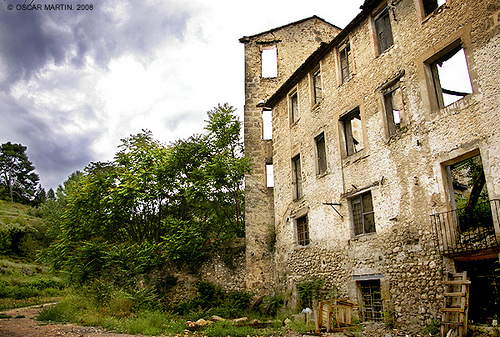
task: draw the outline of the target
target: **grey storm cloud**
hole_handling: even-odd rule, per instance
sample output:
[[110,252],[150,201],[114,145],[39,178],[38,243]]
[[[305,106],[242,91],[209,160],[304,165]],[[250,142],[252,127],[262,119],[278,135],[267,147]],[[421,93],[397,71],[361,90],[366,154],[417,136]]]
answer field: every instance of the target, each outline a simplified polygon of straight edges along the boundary
[[[28,155],[40,176],[44,187],[54,187],[61,183],[71,172],[82,169],[92,161],[97,159],[92,146],[102,130],[79,132],[69,132],[67,126],[73,125],[72,117],[77,116],[86,120],[95,120],[100,112],[93,102],[70,109],[47,103],[39,104],[36,99],[39,92],[19,93],[19,86],[13,91],[16,83],[27,83],[30,79],[38,82],[34,88],[46,92],[66,88],[78,88],[81,83],[78,72],[88,65],[96,65],[104,71],[112,60],[124,55],[132,55],[145,61],[154,57],[155,49],[167,42],[182,41],[190,14],[188,10],[173,7],[166,1],[101,0],[97,1],[84,0],[80,3],[93,4],[93,9],[88,11],[16,10],[16,6],[33,0],[3,0],[0,4],[0,143],[9,141],[26,145]],[[48,77],[42,76],[47,68],[55,65],[59,69]],[[55,4],[54,0],[34,0],[36,5]],[[7,5],[14,5],[14,9],[7,11]]]
[[[2,2],[0,26],[0,61],[7,70],[7,75],[2,84],[7,86],[21,79],[28,79],[40,72],[48,64],[80,66],[84,64],[87,57],[91,57],[99,66],[106,67],[110,60],[123,54],[130,53],[146,57],[159,45],[172,38],[182,40],[190,14],[187,10],[171,9],[166,1],[117,1],[113,0],[86,2],[93,5],[93,11],[79,11],[15,10],[6,11],[7,4],[22,4],[24,0],[10,0]],[[36,1],[36,5],[52,4],[54,0]]]
[[30,113],[30,111],[17,103],[13,98],[3,93],[0,97],[0,105],[2,108],[2,123],[0,126],[0,132],[5,139],[16,143],[20,143],[29,147],[27,153],[30,159],[34,164],[38,173],[43,172],[43,179],[48,185],[53,187],[62,182],[61,177],[84,167],[92,160],[91,148],[92,142],[97,135],[96,134],[88,133],[77,135],[68,135],[59,131],[62,130],[65,123],[63,119],[53,119],[49,121],[40,117],[35,113]]

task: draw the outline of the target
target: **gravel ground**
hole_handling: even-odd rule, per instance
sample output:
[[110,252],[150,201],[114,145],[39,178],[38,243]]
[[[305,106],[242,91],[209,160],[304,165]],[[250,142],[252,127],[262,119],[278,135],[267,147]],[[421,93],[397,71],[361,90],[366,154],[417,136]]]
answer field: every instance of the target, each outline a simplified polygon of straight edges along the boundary
[[70,324],[48,324],[43,322],[39,322],[34,319],[43,306],[40,305],[31,307],[12,309],[0,312],[13,318],[0,318],[0,337],[53,337],[57,336],[74,337],[138,337],[133,335],[121,334],[113,333],[100,328],[90,327],[83,327]]

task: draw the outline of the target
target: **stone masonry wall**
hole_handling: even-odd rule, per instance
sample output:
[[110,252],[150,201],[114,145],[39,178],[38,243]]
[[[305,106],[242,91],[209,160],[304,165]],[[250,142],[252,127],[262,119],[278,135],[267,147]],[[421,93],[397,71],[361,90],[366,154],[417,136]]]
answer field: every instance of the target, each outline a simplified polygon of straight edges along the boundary
[[[275,282],[272,249],[274,229],[274,209],[273,188],[266,188],[266,164],[273,163],[272,140],[263,140],[262,121],[262,108],[257,105],[264,100],[282,84],[319,45],[321,41],[326,42],[331,41],[339,29],[316,17],[314,17],[260,34],[240,39],[245,45],[245,102],[244,121],[245,155],[251,158],[253,163],[253,169],[251,174],[245,176],[245,209],[246,243],[247,254],[246,258],[247,272],[246,284],[249,289],[271,291]],[[278,70],[278,76],[274,78],[265,78],[261,76],[261,57],[262,49],[277,46]]]
[[[323,277],[328,287],[337,287],[343,297],[359,304],[359,280],[380,279],[384,309],[394,311],[399,325],[418,328],[439,317],[442,300],[441,276],[445,270],[452,271],[453,265],[443,263],[443,258],[437,250],[430,214],[450,210],[444,164],[478,151],[482,157],[490,200],[500,196],[500,128],[499,87],[500,45],[499,41],[500,1],[451,0],[424,19],[421,0],[392,1],[390,15],[394,45],[378,56],[372,15],[368,15],[348,36],[354,65],[352,77],[343,85],[339,80],[339,57],[335,48],[320,61],[324,99],[319,105],[313,106],[310,74],[299,80],[295,88],[298,92],[300,117],[296,123],[290,123],[288,98],[285,94],[273,109],[274,221],[276,234],[275,273],[278,286],[284,291],[295,291],[296,284],[312,274]],[[425,62],[436,53],[459,38],[463,43],[474,93],[441,109],[433,108],[432,88]],[[371,191],[377,232],[354,236],[349,198],[367,190]],[[379,88],[393,79],[401,88],[404,107],[401,113],[401,128],[390,140],[387,135],[383,97]],[[342,116],[357,107],[361,112],[364,149],[348,157],[344,152]],[[292,158],[300,154],[304,197],[293,201]],[[323,132],[326,140],[327,173],[317,176],[315,138]],[[304,247],[297,244],[296,217],[306,214],[308,218],[310,244]],[[340,203],[336,208],[340,214],[324,203]],[[250,122],[250,127],[259,127]]]

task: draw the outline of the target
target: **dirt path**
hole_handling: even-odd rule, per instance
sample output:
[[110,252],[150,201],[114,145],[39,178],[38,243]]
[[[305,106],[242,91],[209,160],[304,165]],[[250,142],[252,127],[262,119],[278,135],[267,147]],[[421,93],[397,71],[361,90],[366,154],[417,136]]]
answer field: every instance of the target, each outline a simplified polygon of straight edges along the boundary
[[36,316],[43,306],[38,305],[30,307],[7,310],[0,312],[13,318],[0,318],[0,337],[51,337],[55,336],[74,337],[138,337],[133,335],[120,334],[112,333],[100,328],[76,326],[72,324],[48,324],[34,320]]

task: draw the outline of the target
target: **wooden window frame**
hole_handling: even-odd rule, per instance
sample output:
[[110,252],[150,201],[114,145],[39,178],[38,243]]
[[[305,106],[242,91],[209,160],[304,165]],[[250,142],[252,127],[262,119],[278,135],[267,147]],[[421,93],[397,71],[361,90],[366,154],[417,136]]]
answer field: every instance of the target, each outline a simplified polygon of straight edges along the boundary
[[385,7],[374,17],[373,22],[375,34],[378,55],[382,54],[392,46],[394,45],[394,38],[392,30],[392,26],[390,16],[390,7]]
[[352,61],[352,53],[351,49],[350,44],[348,41],[346,44],[342,45],[338,52],[339,56],[339,66],[340,80],[342,84],[347,82],[352,76],[352,70],[349,65]]
[[355,236],[363,235],[367,234],[376,233],[376,228],[374,212],[373,201],[371,190],[358,194],[350,198],[351,214],[354,233]]
[[317,175],[324,175],[327,171],[326,145],[326,141],[325,136],[323,131],[322,133],[315,137],[316,156],[317,162]]
[[301,246],[308,246],[310,243],[310,238],[308,221],[308,217],[309,216],[305,215],[301,217],[296,219],[296,226],[297,244]]
[[[401,86],[397,85],[384,92],[383,97],[384,102],[385,118],[387,130],[387,135],[389,139],[396,134],[400,129],[402,125],[402,112],[403,106],[399,111],[399,123],[395,122],[394,115],[393,96],[396,94],[398,90],[402,101],[402,90]],[[405,106],[403,100],[401,103]]]
[[439,75],[438,64],[442,64],[450,59],[458,53],[462,51],[467,62],[467,57],[465,49],[461,40],[459,38],[425,62],[427,67],[432,87],[431,90],[437,109],[440,109],[450,105],[445,103],[443,94],[447,94],[465,97],[466,96],[471,94],[474,92],[472,84],[470,68],[468,64],[466,65],[466,69],[459,69],[462,71],[467,71],[471,87],[472,92],[459,92],[442,88]]
[[323,99],[323,91],[321,71],[320,67],[318,66],[319,67],[315,68],[311,74],[311,81],[312,95],[313,99],[312,102],[313,106],[315,106],[319,104]]
[[[340,122],[342,129],[343,142],[344,146],[345,156],[346,157],[353,155],[363,150],[365,146],[364,141],[364,137],[363,122],[361,118],[361,111],[359,107],[357,107],[348,113],[340,117]],[[353,136],[352,119],[359,118],[361,125],[361,138],[358,142]],[[356,144],[362,143],[363,147],[356,149]]]
[[295,90],[288,95],[289,107],[290,123],[291,125],[296,124],[300,117],[299,108],[299,101],[298,92],[299,91]]
[[298,200],[302,198],[303,196],[302,176],[301,167],[301,159],[300,155],[296,155],[296,156],[292,158],[292,178],[293,194],[293,198],[294,200]]

